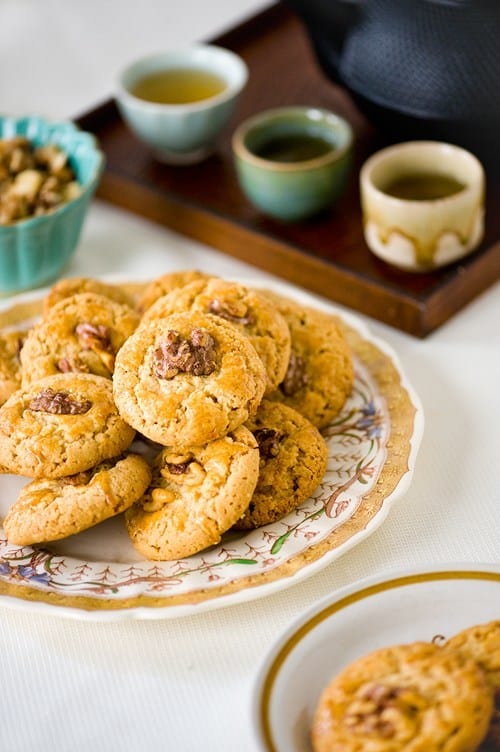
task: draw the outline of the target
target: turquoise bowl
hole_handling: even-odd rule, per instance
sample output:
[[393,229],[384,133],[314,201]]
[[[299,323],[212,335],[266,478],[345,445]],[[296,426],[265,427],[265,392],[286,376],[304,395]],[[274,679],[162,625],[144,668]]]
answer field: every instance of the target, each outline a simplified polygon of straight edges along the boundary
[[[262,112],[244,121],[233,134],[232,144],[235,166],[239,184],[246,197],[260,212],[285,222],[296,222],[312,216],[333,205],[345,189],[351,166],[353,135],[351,127],[346,120],[327,110],[309,107],[283,107]],[[284,138],[305,137],[320,138],[331,147],[319,156],[293,161],[279,161],[259,155],[265,152],[266,145]]]
[[38,116],[15,117],[0,115],[0,138],[5,139],[20,136],[26,137],[37,147],[49,143],[57,145],[68,155],[70,164],[82,189],[81,195],[47,214],[18,221],[11,225],[0,227],[0,293],[14,293],[40,286],[57,278],[77,247],[87,210],[104,168],[104,156],[97,146],[97,142],[92,134],[80,130],[71,121],[49,122]]

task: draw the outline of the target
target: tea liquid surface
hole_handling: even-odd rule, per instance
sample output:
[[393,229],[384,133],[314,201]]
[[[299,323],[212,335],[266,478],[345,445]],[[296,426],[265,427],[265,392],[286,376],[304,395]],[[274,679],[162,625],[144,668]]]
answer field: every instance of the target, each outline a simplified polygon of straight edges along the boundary
[[151,102],[163,104],[185,104],[199,101],[210,98],[222,92],[226,87],[226,82],[220,77],[210,72],[197,69],[183,68],[176,68],[155,72],[147,75],[137,81],[130,91],[133,96]]

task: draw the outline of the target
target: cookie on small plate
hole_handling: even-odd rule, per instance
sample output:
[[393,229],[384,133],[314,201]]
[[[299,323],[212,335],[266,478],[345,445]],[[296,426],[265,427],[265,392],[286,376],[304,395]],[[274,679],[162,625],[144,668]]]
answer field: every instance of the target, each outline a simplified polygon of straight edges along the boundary
[[231,433],[204,446],[187,448],[180,454],[167,449],[162,451],[155,463],[152,483],[142,500],[128,510],[125,516],[128,531],[134,545],[147,559],[169,560],[187,557],[219,542],[223,533],[229,529],[240,516],[248,504],[256,484],[259,470],[259,457],[256,443],[251,433],[241,425]]
[[0,409],[0,463],[10,472],[31,477],[58,478],[87,470],[105,459],[116,456],[128,448],[134,439],[135,431],[120,416],[113,400],[111,380],[90,374],[57,374],[38,381],[14,393]]
[[302,415],[288,406],[267,400],[263,400],[254,418],[246,424],[254,436],[259,446],[260,466],[258,483],[247,510],[235,525],[235,529],[252,529],[277,521],[292,511],[307,499],[319,485],[325,473],[327,462],[327,446],[319,431]]
[[285,376],[290,358],[290,332],[286,321],[273,304],[258,292],[238,283],[215,278],[211,278],[204,280],[197,280],[164,296],[148,309],[141,321],[148,322],[175,313],[187,311],[196,311],[217,316],[230,323],[247,336],[264,363],[267,375],[266,393],[274,391]]
[[8,399],[8,397],[21,387],[21,366],[20,353],[28,332],[28,330],[23,329],[21,330],[11,330],[0,333],[0,406]]
[[443,649],[459,650],[472,659],[485,671],[488,680],[493,688],[495,701],[495,708],[484,744],[484,750],[500,750],[500,619],[492,622],[473,626],[462,631],[450,639],[444,644]]
[[264,366],[248,338],[219,317],[192,312],[175,314],[142,326],[126,341],[117,356],[113,381],[115,401],[124,420],[149,439],[165,446],[184,446],[201,445],[227,434],[255,413],[263,395],[266,381]]
[[60,539],[80,532],[124,511],[140,498],[147,488],[151,479],[151,470],[145,459],[137,454],[130,454],[105,461],[90,469],[71,476],[55,479],[42,478],[34,480],[25,486],[8,512],[3,525],[9,541],[16,545],[30,545]]
[[265,295],[273,302],[287,322],[291,332],[291,353],[286,374],[278,388],[269,398],[282,402],[297,410],[319,428],[325,428],[340,411],[352,389],[354,378],[354,371],[351,351],[336,322],[334,317],[316,309],[303,306],[296,302],[272,292],[265,291]]
[[94,293],[81,293],[63,299],[52,307],[45,318],[41,321],[29,332],[21,352],[22,374],[23,386],[46,376],[61,373],[89,373],[110,378],[114,368],[115,355],[123,343],[135,330],[139,321],[139,316],[130,306],[118,303],[105,296]]
[[360,752],[367,749],[379,752],[474,752],[485,735],[492,712],[492,693],[483,671],[473,661],[457,651],[446,651],[431,643],[417,642],[411,644],[382,648],[353,662],[336,677],[322,693],[314,716],[311,737],[314,752],[330,752],[337,749],[346,752]]
[[194,281],[210,279],[211,275],[202,272],[197,270],[185,270],[181,271],[167,273],[154,279],[146,285],[139,297],[138,302],[138,310],[143,313],[151,307],[157,300],[165,295]]
[[102,295],[118,303],[134,307],[134,302],[132,296],[130,295],[118,285],[112,285],[93,278],[83,277],[75,277],[62,279],[52,286],[48,293],[43,300],[43,315],[46,316],[54,306],[62,300],[76,294],[87,293],[93,293]]

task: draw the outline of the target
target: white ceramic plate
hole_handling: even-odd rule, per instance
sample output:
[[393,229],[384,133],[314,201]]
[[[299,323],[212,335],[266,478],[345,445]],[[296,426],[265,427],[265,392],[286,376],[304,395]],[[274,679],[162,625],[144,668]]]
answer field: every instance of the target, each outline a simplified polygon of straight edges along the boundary
[[[313,497],[282,521],[251,532],[226,535],[221,544],[188,559],[161,563],[142,560],[130,543],[121,516],[65,540],[35,548],[10,546],[0,528],[0,596],[4,604],[21,607],[50,609],[54,613],[82,618],[111,619],[130,617],[152,618],[178,616],[262,596],[290,585],[310,575],[367,537],[382,523],[395,500],[408,490],[423,429],[423,411],[392,350],[371,335],[365,326],[353,316],[343,314],[339,320],[355,354],[355,387],[342,412],[325,431],[329,452],[328,471]],[[39,312],[42,294],[20,298],[15,308],[0,311],[0,327],[33,318]],[[0,475],[0,517],[4,516],[26,478]],[[332,305],[319,305],[313,297],[287,285],[276,285],[272,288],[304,304],[322,308],[339,317],[339,311]],[[244,281],[258,287],[258,278]]]
[[439,635],[448,638],[464,628],[500,618],[500,565],[456,564],[432,569],[397,574],[388,578],[373,578],[341,590],[324,599],[295,622],[272,648],[261,669],[254,693],[252,710],[254,727],[260,749],[264,752],[311,752],[309,733],[312,718],[321,692],[340,670],[354,660],[380,647],[422,640],[428,641]]

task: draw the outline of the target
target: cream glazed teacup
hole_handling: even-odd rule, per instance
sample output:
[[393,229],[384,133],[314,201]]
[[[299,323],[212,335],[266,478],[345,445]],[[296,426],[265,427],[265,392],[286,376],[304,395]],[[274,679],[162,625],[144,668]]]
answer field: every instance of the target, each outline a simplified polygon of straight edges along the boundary
[[[390,146],[372,155],[364,164],[360,173],[360,185],[365,241],[373,253],[390,264],[409,271],[426,272],[453,262],[476,249],[483,237],[485,180],[483,166],[473,154],[455,145],[434,141],[413,141]],[[427,193],[399,195],[390,189],[404,179],[417,185],[427,185]]]

